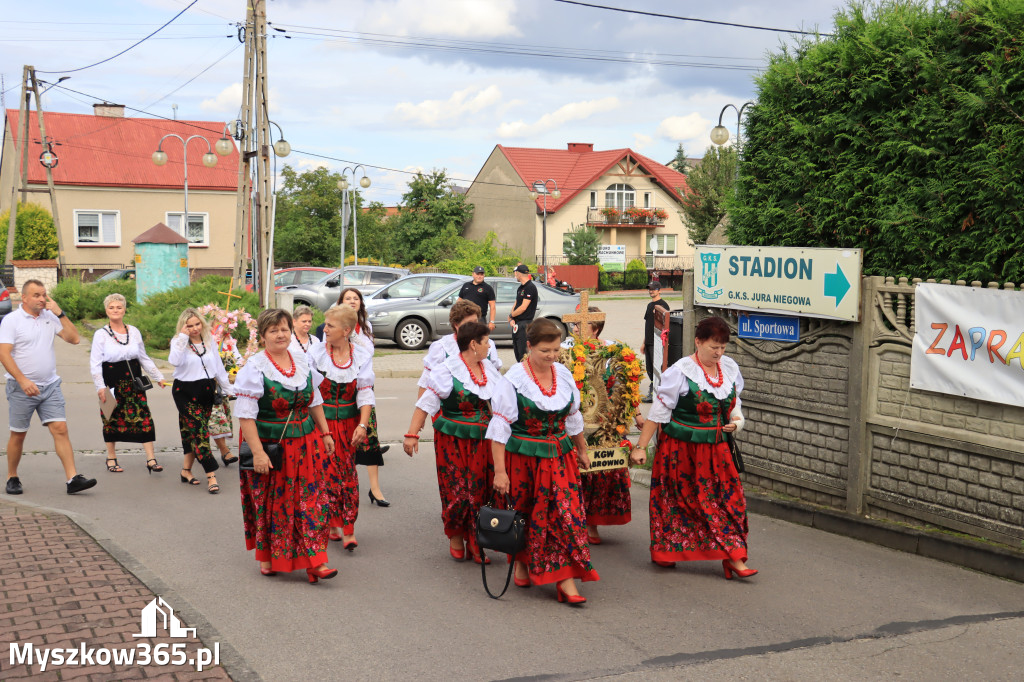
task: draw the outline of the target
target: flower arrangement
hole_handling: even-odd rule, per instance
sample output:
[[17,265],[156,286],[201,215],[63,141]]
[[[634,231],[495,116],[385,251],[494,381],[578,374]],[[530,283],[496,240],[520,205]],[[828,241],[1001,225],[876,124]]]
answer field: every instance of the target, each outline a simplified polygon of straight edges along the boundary
[[[243,309],[229,311],[225,311],[215,304],[208,304],[198,309],[199,313],[205,316],[210,324],[212,336],[219,349],[219,353],[230,380],[233,382],[239,370],[251,356],[259,351],[257,336],[256,319]],[[240,324],[244,324],[248,332],[248,338],[244,354],[239,354],[237,344],[233,334]]]
[[652,209],[651,209],[632,206],[624,210],[626,215],[634,224],[644,224],[649,222],[653,218],[654,214]]
[[653,217],[660,220],[665,220],[668,216],[668,212],[664,209],[658,208],[653,210]]
[[600,213],[610,222],[614,222],[618,220],[620,213],[619,209],[612,207],[607,207],[600,210]]
[[[563,351],[560,360],[570,369],[585,406],[597,406],[601,409],[585,411],[585,415],[592,421],[586,425],[594,428],[588,439],[593,445],[624,447],[625,436],[641,401],[640,385],[644,370],[642,362],[627,344],[605,345],[592,339],[584,339],[574,336],[574,346]],[[607,407],[601,405],[606,401]]]

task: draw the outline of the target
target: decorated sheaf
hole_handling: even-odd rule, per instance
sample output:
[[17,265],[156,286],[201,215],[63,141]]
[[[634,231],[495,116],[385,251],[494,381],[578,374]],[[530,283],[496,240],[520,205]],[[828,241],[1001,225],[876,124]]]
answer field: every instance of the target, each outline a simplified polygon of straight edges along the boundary
[[581,407],[588,443],[594,448],[624,448],[627,452],[631,445],[626,437],[641,401],[640,384],[644,371],[642,362],[628,345],[619,343],[607,345],[598,340],[573,336],[573,345],[561,351],[560,361],[571,370],[574,380],[581,394]]
[[[206,317],[211,327],[211,334],[218,348],[219,354],[232,384],[239,370],[251,356],[259,351],[256,320],[249,313],[242,309],[227,311],[214,304],[209,304],[198,309],[198,312]],[[233,336],[234,332],[240,324],[244,324],[248,332],[248,338],[244,354],[238,354],[237,343]]]

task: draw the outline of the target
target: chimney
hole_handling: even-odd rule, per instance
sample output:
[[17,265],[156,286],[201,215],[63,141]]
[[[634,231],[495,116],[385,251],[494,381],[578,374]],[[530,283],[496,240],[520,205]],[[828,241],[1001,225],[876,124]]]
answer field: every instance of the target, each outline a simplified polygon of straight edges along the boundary
[[124,114],[125,106],[120,104],[114,104],[105,102],[103,103],[93,104],[94,112],[95,117],[96,116],[120,118],[124,118]]
[[580,153],[593,152],[593,143],[568,143],[568,152]]

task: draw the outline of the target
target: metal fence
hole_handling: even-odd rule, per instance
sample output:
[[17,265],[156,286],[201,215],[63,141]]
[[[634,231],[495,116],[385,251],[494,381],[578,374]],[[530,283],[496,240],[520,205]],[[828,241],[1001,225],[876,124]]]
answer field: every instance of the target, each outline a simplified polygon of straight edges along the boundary
[[[689,270],[693,268],[693,256],[655,256],[650,253],[641,255],[633,253],[625,256],[626,265],[633,260],[643,260],[648,270]],[[569,257],[563,254],[547,254],[547,265],[554,266],[569,264]],[[536,254],[536,261],[539,265],[543,259],[543,254]]]

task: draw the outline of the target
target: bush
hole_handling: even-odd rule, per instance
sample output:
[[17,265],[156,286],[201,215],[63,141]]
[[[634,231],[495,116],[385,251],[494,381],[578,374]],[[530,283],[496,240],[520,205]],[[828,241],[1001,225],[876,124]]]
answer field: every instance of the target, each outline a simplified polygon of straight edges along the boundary
[[595,229],[585,224],[573,225],[568,233],[564,251],[570,265],[593,265],[599,263],[599,250],[601,243],[601,237]]
[[[17,210],[15,240],[13,254],[14,260],[44,260],[55,259],[58,254],[58,242],[52,216],[49,211],[35,203],[20,203]],[[0,252],[5,252],[7,241],[10,209],[0,214]]]
[[71,320],[76,321],[84,319],[100,319],[105,317],[104,299],[111,293],[119,293],[126,297],[129,312],[136,301],[136,284],[134,280],[112,280],[86,284],[76,278],[68,278],[63,280],[49,293]]
[[599,266],[599,277],[598,290],[602,291],[621,290],[624,277],[622,272],[606,272],[603,267]]
[[648,282],[648,273],[646,265],[642,259],[634,259],[627,264],[624,279],[623,289],[645,289]]
[[[166,350],[176,330],[177,320],[184,309],[190,307],[197,308],[210,303],[224,306],[226,296],[217,292],[226,291],[230,281],[228,277],[209,275],[186,287],[181,287],[150,296],[144,304],[129,306],[126,322],[139,328],[147,347]],[[256,292],[245,292],[242,286],[232,292],[241,295],[242,299],[232,299],[231,309],[244,309],[254,317],[261,311]],[[233,334],[242,349],[248,340],[248,330],[241,325]]]
[[475,266],[481,265],[485,268],[487,276],[497,276],[500,267],[514,268],[522,259],[521,255],[504,243],[497,240],[497,235],[493,232],[488,232],[482,241],[477,241],[459,238],[456,252],[451,258],[436,262],[436,266],[445,272],[470,275]]

